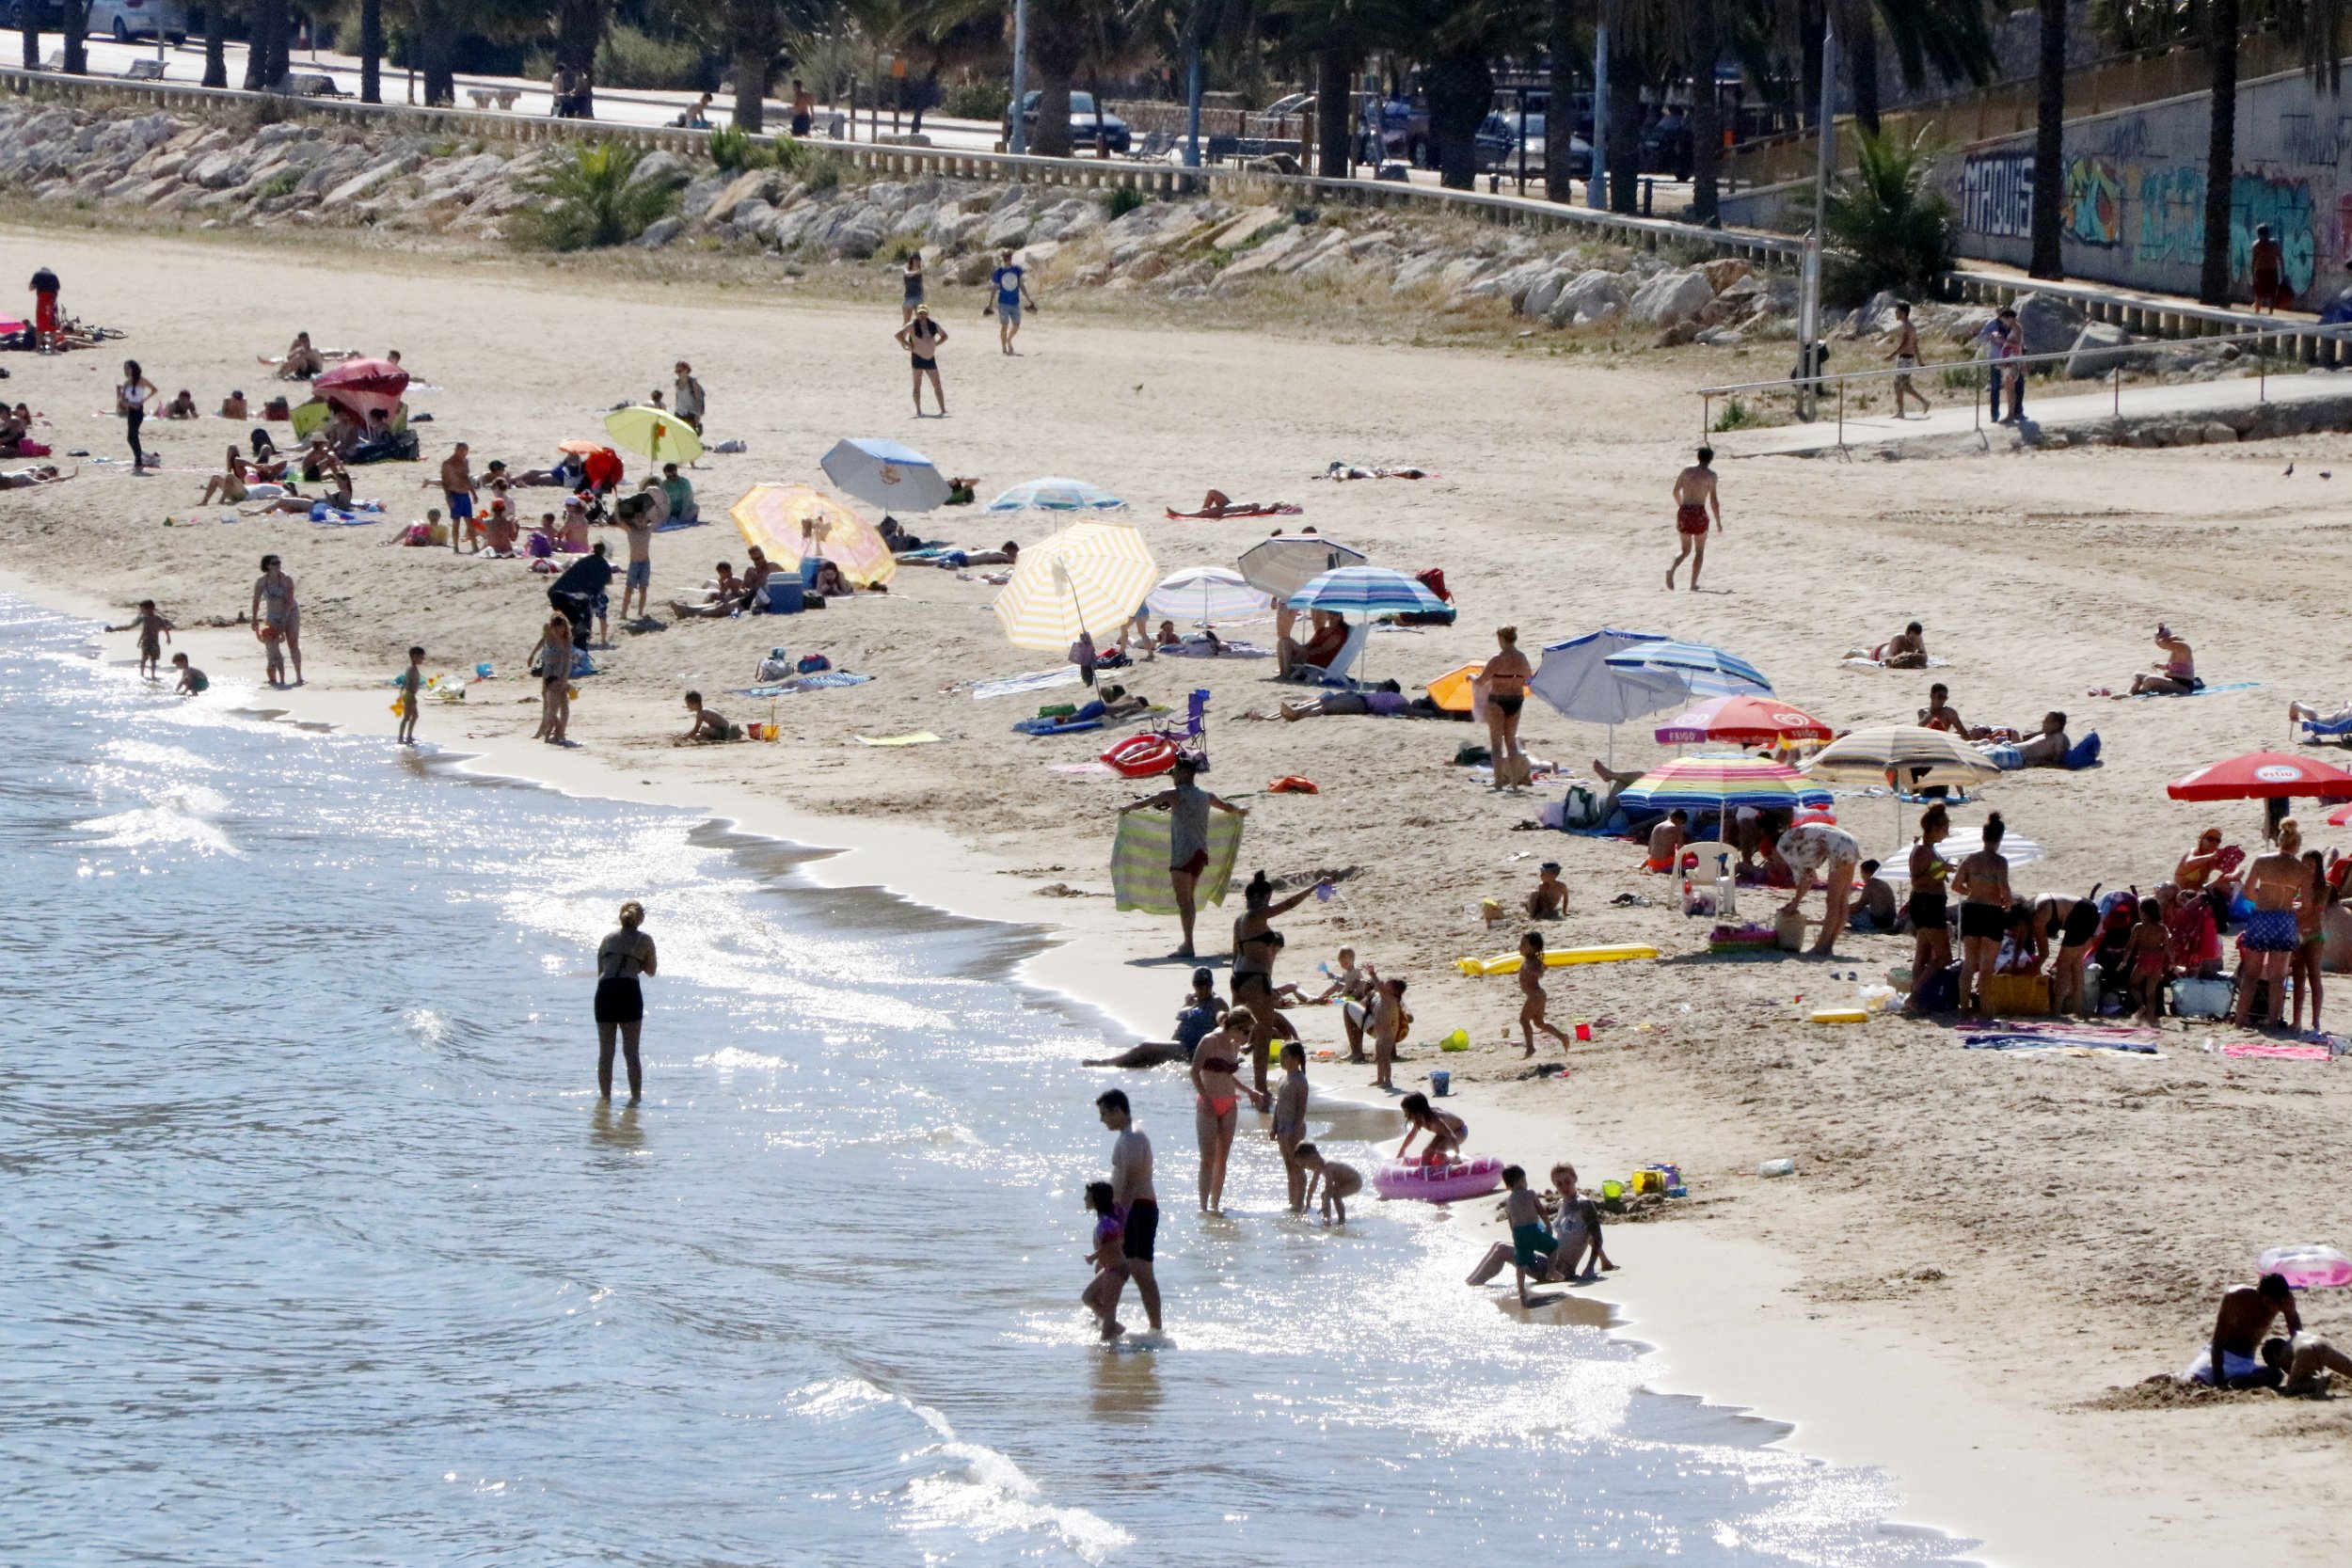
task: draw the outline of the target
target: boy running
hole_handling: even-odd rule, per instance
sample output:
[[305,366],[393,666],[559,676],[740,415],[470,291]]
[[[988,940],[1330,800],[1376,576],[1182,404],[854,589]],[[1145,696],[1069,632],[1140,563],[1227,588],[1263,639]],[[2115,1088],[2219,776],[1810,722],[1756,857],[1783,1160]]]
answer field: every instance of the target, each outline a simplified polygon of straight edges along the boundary
[[1544,938],[1540,931],[1530,930],[1523,936],[1518,949],[1521,960],[1518,977],[1522,995],[1519,1022],[1523,1037],[1523,1060],[1534,1054],[1534,1033],[1540,1030],[1560,1042],[1565,1052],[1570,1044],[1569,1037],[1547,1022],[1548,998],[1543,982],[1546,969]]

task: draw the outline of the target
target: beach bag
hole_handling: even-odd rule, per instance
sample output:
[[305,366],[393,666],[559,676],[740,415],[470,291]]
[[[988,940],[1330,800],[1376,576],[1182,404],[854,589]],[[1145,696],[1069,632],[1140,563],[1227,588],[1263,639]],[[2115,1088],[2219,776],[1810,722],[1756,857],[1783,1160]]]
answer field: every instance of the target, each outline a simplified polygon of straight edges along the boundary
[[831,670],[833,666],[828,657],[821,654],[812,654],[800,658],[797,663],[797,671],[802,673],[808,673]]
[[2050,985],[2047,975],[1996,974],[1983,978],[1980,988],[1985,1007],[1992,1014],[1998,1017],[2044,1016],[2051,1012]]
[[773,647],[757,667],[755,684],[770,684],[784,680],[796,673],[796,668],[784,647]]
[[1914,1003],[1918,1010],[1931,1013],[1956,1011],[1960,1001],[1959,982],[1962,965],[1955,963],[1947,965],[1929,977],[1915,991]]
[[1603,816],[1601,804],[1591,789],[1581,784],[1569,785],[1562,801],[1560,826],[1566,831],[1589,830],[1599,826]]
[[2171,980],[2167,988],[2173,1015],[2184,1018],[2210,1019],[2224,1017],[2230,1013],[2233,1000],[2233,984],[2225,977],[2185,977]]

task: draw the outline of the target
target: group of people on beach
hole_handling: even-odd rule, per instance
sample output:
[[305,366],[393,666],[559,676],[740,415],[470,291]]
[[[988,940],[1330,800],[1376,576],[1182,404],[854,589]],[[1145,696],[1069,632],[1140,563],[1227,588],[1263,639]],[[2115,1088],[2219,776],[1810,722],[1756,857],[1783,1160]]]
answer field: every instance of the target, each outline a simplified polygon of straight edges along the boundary
[[[908,254],[901,270],[902,320],[894,341],[910,356],[915,417],[924,417],[924,388],[929,385],[939,418],[947,415],[938,361],[939,351],[949,340],[949,334],[930,310],[923,258],[919,250]],[[1025,309],[1035,310],[1036,301],[1015,250],[1009,246],[1001,250],[987,282],[987,298],[980,316],[997,320],[1001,354],[1015,355],[1014,341],[1022,328]]]

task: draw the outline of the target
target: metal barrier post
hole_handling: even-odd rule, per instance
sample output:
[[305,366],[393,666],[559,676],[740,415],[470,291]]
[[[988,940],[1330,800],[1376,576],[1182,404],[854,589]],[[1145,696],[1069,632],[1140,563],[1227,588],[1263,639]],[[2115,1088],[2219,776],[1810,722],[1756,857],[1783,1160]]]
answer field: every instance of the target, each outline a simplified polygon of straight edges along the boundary
[[2120,359],[2111,373],[2111,382],[2113,389],[2112,410],[2114,418],[2120,422],[2120,399],[2122,365]]
[[1702,443],[1710,433],[1711,425],[1711,396],[1702,392],[1702,420],[1699,434]]
[[1837,384],[1837,413],[1836,417],[1837,443],[1841,450],[1845,447],[1843,430],[1845,377],[1841,374]]

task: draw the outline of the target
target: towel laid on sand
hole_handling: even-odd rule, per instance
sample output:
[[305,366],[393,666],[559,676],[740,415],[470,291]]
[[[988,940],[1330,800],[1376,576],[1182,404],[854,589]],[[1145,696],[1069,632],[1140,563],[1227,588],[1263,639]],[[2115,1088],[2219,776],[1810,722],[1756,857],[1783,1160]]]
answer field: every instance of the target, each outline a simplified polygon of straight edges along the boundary
[[902,747],[940,742],[941,737],[931,732],[922,731],[885,736],[871,736],[857,734],[853,738],[860,744],[870,747]]
[[[1157,915],[1174,915],[1177,911],[1168,874],[1171,817],[1166,810],[1136,811],[1120,817],[1111,860],[1116,906],[1120,911],[1136,910]],[[1230,813],[1211,812],[1208,832],[1209,863],[1198,879],[1196,895],[1199,903],[1220,905],[1229,886],[1241,838],[1241,819]]]
[[1159,646],[1153,650],[1158,657],[1198,658],[1224,657],[1248,659],[1273,657],[1273,651],[1244,641],[1225,640],[1214,646],[1204,640],[1188,640],[1176,646]]
[[2264,683],[2257,681],[2241,681],[2222,684],[2208,684],[2194,691],[2183,693],[2145,692],[2136,694],[2138,700],[2176,696],[2194,698],[2260,689]]
[[2021,1051],[2109,1051],[2155,1055],[2160,1053],[2154,1044],[2090,1033],[2074,1034],[2005,1029],[1999,1032],[1968,1034],[1963,1039],[1966,1050]]
[[840,671],[826,671],[793,676],[784,681],[739,689],[728,689],[729,694],[760,699],[775,698],[813,690],[846,687],[867,683],[874,677]]
[[2330,1060],[2331,1053],[2327,1045],[2312,1044],[2234,1043],[2221,1046],[2222,1053],[2230,1057],[2324,1061]]
[[974,700],[986,700],[1078,683],[1082,675],[1075,665],[1065,664],[1055,668],[976,684],[972,689]]

